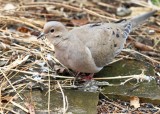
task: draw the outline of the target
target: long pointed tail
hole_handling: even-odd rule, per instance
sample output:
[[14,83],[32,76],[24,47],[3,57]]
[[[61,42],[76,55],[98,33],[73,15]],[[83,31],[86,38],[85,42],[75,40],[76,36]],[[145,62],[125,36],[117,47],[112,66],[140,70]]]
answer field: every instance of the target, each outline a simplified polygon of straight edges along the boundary
[[123,31],[124,38],[127,38],[130,32],[136,27],[141,24],[147,19],[151,16],[157,11],[155,10],[152,11],[148,13],[146,13],[136,17],[129,20],[124,23],[120,23],[123,24],[124,28],[124,33]]
[[141,24],[147,19],[154,14],[157,10],[153,10],[153,11],[143,14],[139,16],[137,16],[129,20],[132,24],[132,28],[133,28],[139,25],[140,24]]

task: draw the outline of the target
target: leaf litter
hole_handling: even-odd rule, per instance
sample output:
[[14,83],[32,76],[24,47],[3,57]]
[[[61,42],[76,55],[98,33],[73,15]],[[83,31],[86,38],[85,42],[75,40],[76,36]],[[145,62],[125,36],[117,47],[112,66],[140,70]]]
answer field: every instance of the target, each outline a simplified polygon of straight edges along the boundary
[[[1,5],[0,14],[0,72],[0,81],[1,85],[0,100],[1,101],[0,105],[1,113],[5,113],[9,112],[13,113],[17,113],[14,109],[15,107],[20,109],[27,113],[34,114],[35,110],[32,102],[24,102],[22,106],[14,101],[18,98],[24,99],[22,95],[25,89],[32,89],[37,88],[37,82],[39,84],[38,89],[42,89],[41,84],[50,91],[52,89],[50,85],[60,91],[61,91],[63,98],[63,107],[61,111],[63,113],[67,112],[68,107],[67,100],[67,96],[64,95],[62,88],[80,88],[76,85],[73,85],[74,79],[74,73],[61,64],[54,56],[54,49],[52,45],[46,40],[42,41],[43,40],[38,41],[37,37],[40,33],[45,22],[53,20],[59,21],[65,24],[69,29],[75,26],[80,26],[88,23],[99,22],[114,22],[123,18],[130,18],[134,16],[141,13],[148,12],[152,7],[159,9],[158,7],[152,4],[150,5],[144,0],[140,2],[130,1],[132,2],[120,1],[117,0],[113,2],[101,0],[86,1],[80,2],[75,0],[55,1],[38,1],[29,0],[16,1],[7,0],[5,1],[0,1]],[[127,59],[126,55],[129,53],[133,54],[133,52],[142,56],[155,67],[155,74],[159,74],[160,70],[160,37],[159,39],[160,33],[159,25],[160,21],[159,12],[147,23],[142,25],[141,29],[136,29],[129,37],[127,41],[126,48],[131,46],[133,50],[125,51],[116,58],[123,58]],[[97,113],[126,113],[126,109],[133,108],[129,104],[129,102],[117,100],[115,101],[108,99],[100,98],[97,107]],[[139,103],[139,101],[134,101],[136,102],[130,104],[136,108],[133,110],[128,110],[130,113],[135,112],[140,113],[144,111],[140,110],[136,110],[139,108],[144,107],[152,107],[151,110],[156,107],[156,111],[154,113],[160,111],[160,105],[154,106],[151,104]],[[131,15],[126,15],[125,17],[117,16],[116,13],[117,9],[123,5],[127,7],[130,7]],[[100,78],[96,80],[105,80],[107,79]],[[127,58],[132,58],[137,59],[130,55],[131,56]],[[50,101],[48,99],[48,106],[49,107]],[[139,40],[142,39],[137,37],[142,37],[143,41]],[[138,99],[136,96],[132,98]],[[153,42],[151,43],[145,43],[147,42]],[[48,113],[50,111],[48,107]],[[158,78],[156,77],[158,83]]]

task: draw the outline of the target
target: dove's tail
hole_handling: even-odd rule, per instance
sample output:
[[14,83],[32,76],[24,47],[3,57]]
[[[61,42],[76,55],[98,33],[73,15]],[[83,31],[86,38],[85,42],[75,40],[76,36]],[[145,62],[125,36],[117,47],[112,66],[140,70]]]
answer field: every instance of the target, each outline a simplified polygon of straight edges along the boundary
[[131,23],[132,24],[132,28],[134,28],[139,25],[141,24],[147,19],[151,16],[157,11],[155,10],[154,9],[153,11],[140,15],[133,18],[129,20]]
[[141,24],[147,19],[151,16],[157,11],[155,10],[152,11],[148,13],[143,14],[139,16],[133,18],[125,22],[120,23],[124,26],[124,33],[123,31],[124,38],[127,38],[130,32],[136,27]]

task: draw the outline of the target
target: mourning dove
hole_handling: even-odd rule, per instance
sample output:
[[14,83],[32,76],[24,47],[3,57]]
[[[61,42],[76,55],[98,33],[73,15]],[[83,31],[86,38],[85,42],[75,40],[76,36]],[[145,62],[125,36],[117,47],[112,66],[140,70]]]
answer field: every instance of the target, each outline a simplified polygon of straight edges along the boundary
[[56,21],[52,21],[48,22],[44,25],[43,32],[38,38],[40,38],[45,35],[47,39],[54,45],[56,58],[65,66],[75,71],[79,72],[90,73],[94,73],[98,72],[105,66],[114,59],[115,56],[119,54],[124,47],[124,45],[129,34],[135,27],[143,22],[148,18],[153,15],[156,11],[155,10],[148,13],[141,15],[129,20],[125,20],[121,22],[117,23],[99,23],[89,24],[74,28],[72,30],[68,31],[65,26],[61,23]]

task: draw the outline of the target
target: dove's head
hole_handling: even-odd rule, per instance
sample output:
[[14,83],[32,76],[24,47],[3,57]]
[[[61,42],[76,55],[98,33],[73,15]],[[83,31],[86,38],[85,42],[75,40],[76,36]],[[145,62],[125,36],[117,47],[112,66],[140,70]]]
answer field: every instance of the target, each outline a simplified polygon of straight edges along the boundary
[[53,42],[53,40],[62,38],[62,37],[67,31],[66,27],[61,23],[56,21],[49,21],[51,22],[47,22],[44,26],[43,31],[38,37],[38,39],[44,37],[42,36],[46,36],[46,37],[49,41]]

